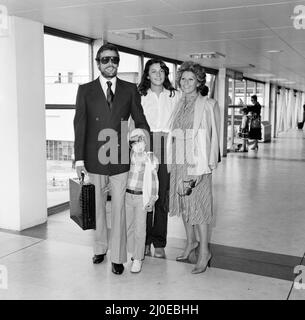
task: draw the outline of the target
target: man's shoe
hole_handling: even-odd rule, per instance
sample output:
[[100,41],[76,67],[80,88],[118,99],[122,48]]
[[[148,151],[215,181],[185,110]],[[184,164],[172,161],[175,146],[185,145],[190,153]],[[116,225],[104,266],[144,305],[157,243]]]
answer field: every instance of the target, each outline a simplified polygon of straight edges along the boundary
[[142,261],[140,260],[134,259],[133,264],[132,262],[131,270],[129,270],[133,273],[139,273],[141,271],[142,265]]
[[145,245],[145,250],[144,255],[149,256],[151,256],[151,245]]
[[159,258],[165,258],[165,252],[164,248],[155,248],[154,257]]
[[98,264],[104,261],[104,258],[106,254],[101,254],[99,255],[94,255],[94,257],[92,259],[94,264]]
[[118,274],[119,275],[123,273],[124,269],[124,268],[123,264],[120,264],[112,263],[112,271],[114,274]]

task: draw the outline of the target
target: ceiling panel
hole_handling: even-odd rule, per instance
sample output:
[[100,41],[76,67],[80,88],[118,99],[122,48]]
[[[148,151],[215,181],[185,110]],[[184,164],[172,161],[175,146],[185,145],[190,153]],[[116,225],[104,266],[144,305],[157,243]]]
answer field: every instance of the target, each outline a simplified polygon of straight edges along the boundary
[[42,10],[46,11],[47,10],[61,9],[78,8],[82,8],[98,6],[116,3],[131,3],[137,1],[135,0],[76,0],[28,0],[24,1],[18,0],[2,0],[1,3],[7,6],[9,10],[9,14],[20,14],[28,12],[33,12]]
[[192,1],[178,0],[164,0],[169,4],[176,8],[177,8],[181,11],[203,10],[207,10],[212,11],[221,9],[224,10],[232,10],[240,8],[260,7],[264,8],[267,7],[271,7],[288,4],[293,4],[295,5],[303,1],[271,0],[233,0],[229,1],[225,0],[196,0]]
[[288,42],[288,43],[300,41],[304,41],[305,39],[305,31],[304,29],[296,30],[293,28],[281,29],[274,30],[275,33],[284,40]]
[[[304,30],[296,30],[293,25],[293,10],[296,5],[305,5],[305,1],[273,0],[26,0],[2,0],[1,3],[8,6],[9,13],[44,23],[45,25],[94,38],[106,37],[110,41],[125,46],[175,59],[184,60],[189,59],[190,53],[214,51],[224,53],[227,57],[213,60],[200,60],[203,65],[211,67],[232,66],[243,69],[245,74],[262,73],[273,73],[278,77],[285,77],[289,80],[298,80],[305,90],[305,41]],[[152,25],[173,34],[173,39],[165,40],[135,40],[114,35],[107,31],[151,27]],[[272,49],[282,50],[281,54],[271,55],[265,51]],[[253,69],[241,68],[250,64],[256,65]]]

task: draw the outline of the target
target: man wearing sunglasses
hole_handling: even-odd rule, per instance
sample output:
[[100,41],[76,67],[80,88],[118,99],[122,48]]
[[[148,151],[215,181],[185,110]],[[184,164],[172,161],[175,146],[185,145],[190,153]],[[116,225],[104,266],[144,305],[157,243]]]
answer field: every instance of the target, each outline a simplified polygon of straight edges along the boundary
[[[96,228],[94,232],[94,252],[93,263],[97,264],[103,261],[108,249],[106,215],[106,203],[108,186],[111,190],[111,232],[110,236],[112,272],[121,275],[124,269],[123,263],[127,262],[126,241],[126,223],[125,204],[124,200],[129,168],[129,161],[128,130],[123,129],[122,122],[126,123],[131,115],[136,128],[145,129],[149,133],[150,129],[143,112],[140,95],[138,93],[136,85],[117,78],[117,73],[120,59],[117,47],[107,43],[98,50],[96,57],[97,66],[101,74],[96,80],[79,86],[76,102],[76,111],[74,120],[75,142],[75,164],[78,177],[81,178],[81,172],[88,173],[89,181],[95,185],[96,199]],[[116,144],[108,143],[112,138],[106,132],[114,132]]]

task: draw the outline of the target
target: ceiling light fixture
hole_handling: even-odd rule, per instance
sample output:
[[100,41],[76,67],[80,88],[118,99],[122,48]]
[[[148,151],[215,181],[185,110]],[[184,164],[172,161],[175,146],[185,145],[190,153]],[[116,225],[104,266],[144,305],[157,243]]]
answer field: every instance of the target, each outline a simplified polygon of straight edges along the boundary
[[115,35],[130,38],[137,40],[143,40],[164,39],[173,39],[173,34],[152,26],[152,27],[138,29],[134,29],[114,30],[110,30],[109,32]]
[[236,70],[243,70],[244,72],[244,69],[248,69],[255,68],[255,65],[251,64],[244,65],[240,64],[241,65],[237,64],[231,64],[229,65],[223,65],[224,68]]
[[287,84],[294,84],[297,82],[293,81],[285,81],[282,83]]
[[194,59],[216,59],[221,57],[224,58],[226,57],[226,55],[222,53],[216,52],[206,52],[202,53],[196,53],[190,54],[190,57]]
[[267,53],[275,54],[276,53],[280,53],[283,51],[281,50],[266,50]]
[[276,75],[269,73],[256,73],[252,74],[252,76],[257,77],[261,77],[265,78],[269,77],[273,77]]
[[193,53],[195,54],[190,54],[190,58],[195,59],[201,59],[201,54],[199,53],[200,54]]
[[285,78],[274,78],[270,79],[270,81],[282,82],[289,81]]

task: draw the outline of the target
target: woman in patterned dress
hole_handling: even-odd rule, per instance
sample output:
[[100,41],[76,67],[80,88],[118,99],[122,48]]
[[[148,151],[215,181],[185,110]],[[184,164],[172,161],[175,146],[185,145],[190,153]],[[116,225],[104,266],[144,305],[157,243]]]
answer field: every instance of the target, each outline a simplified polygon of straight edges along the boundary
[[208,227],[212,219],[212,170],[217,167],[219,156],[219,110],[218,103],[214,100],[204,96],[206,75],[202,66],[191,61],[183,63],[178,71],[177,80],[183,94],[172,117],[170,137],[168,141],[168,162],[171,174],[170,179],[170,216],[182,215],[187,237],[187,244],[182,255],[177,257],[176,261],[186,261],[191,253],[198,245],[195,235],[200,243],[198,260],[192,273],[200,273],[205,271],[212,256],[208,244]]

